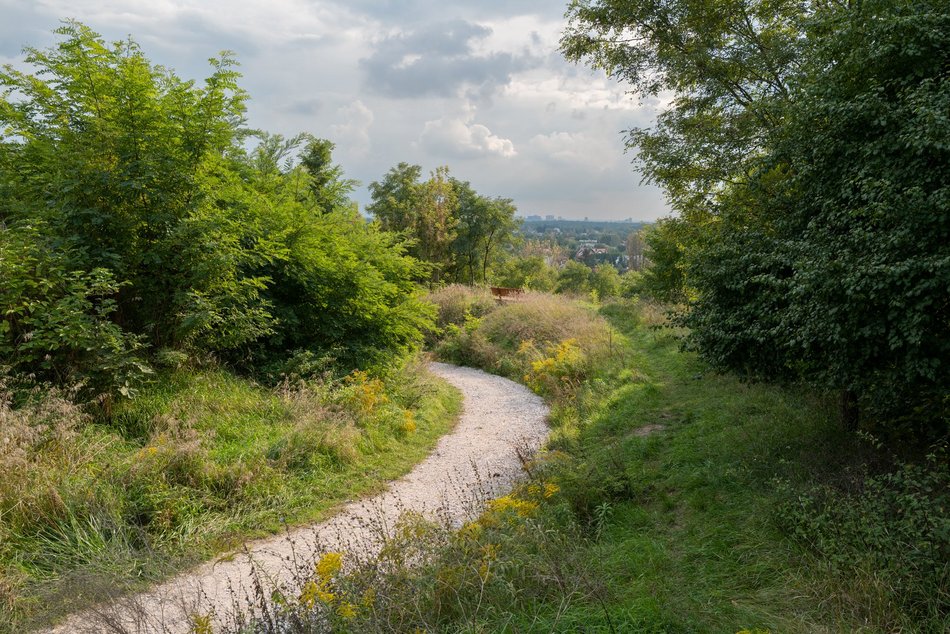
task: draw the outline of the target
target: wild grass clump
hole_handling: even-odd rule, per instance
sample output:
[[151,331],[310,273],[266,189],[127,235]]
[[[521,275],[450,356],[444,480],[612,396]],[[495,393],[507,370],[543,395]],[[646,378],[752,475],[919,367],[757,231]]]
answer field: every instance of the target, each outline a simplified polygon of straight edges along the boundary
[[37,393],[15,408],[7,391],[0,392],[0,631],[21,631],[27,623],[45,623],[61,610],[88,606],[141,580],[150,580],[240,542],[243,538],[277,530],[288,524],[316,519],[334,504],[400,475],[423,456],[451,423],[459,401],[455,393],[429,375],[418,361],[374,375],[356,371],[341,379],[287,381],[273,389],[257,385],[221,370],[170,370],[135,399],[119,405],[111,419],[94,418],[60,392]]
[[522,300],[510,303],[486,316],[481,323],[481,331],[488,340],[507,351],[516,351],[523,342],[529,340],[539,344],[555,343],[568,339],[574,339],[585,349],[590,350],[607,344],[611,329],[606,321],[595,312],[568,298],[555,295],[539,293],[530,293],[523,296]]
[[506,304],[479,319],[471,318],[461,327],[450,326],[437,350],[440,357],[460,364],[478,367],[524,382],[537,392],[550,398],[555,406],[575,398],[583,383],[596,372],[613,365],[614,353],[620,351],[616,333],[595,311],[565,297],[539,293],[528,293],[518,301]]
[[469,317],[479,318],[491,312],[497,307],[497,303],[488,289],[480,287],[474,287],[457,284],[452,284],[431,292],[426,297],[427,301],[436,305],[438,312],[436,322],[439,329],[451,325],[462,326]]
[[329,552],[298,568],[297,578],[283,588],[273,588],[262,578],[257,583],[264,589],[255,605],[238,616],[226,631],[292,634],[318,631],[351,632],[525,631],[566,631],[576,629],[580,620],[566,616],[570,609],[581,604],[603,605],[611,593],[604,580],[593,573],[587,555],[592,543],[586,532],[573,523],[555,482],[547,478],[549,468],[535,464],[528,481],[505,496],[488,501],[479,515],[459,528],[412,513],[405,513],[388,533],[378,554],[370,557]]

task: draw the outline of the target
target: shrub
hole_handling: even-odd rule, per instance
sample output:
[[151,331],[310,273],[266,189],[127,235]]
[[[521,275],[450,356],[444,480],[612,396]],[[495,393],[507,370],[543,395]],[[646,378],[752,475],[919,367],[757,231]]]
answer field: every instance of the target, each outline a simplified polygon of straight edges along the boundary
[[579,295],[583,295],[589,292],[590,288],[591,274],[591,269],[585,264],[572,260],[567,262],[559,272],[555,289],[557,293],[561,293]]
[[[940,454],[931,453],[924,464],[900,464],[893,471],[879,475],[857,477],[854,481],[856,492],[850,494],[829,485],[822,485],[801,493],[793,494],[781,511],[782,524],[792,537],[810,551],[845,585],[864,584],[864,590],[858,593],[865,605],[847,607],[853,610],[869,611],[868,619],[880,620],[877,626],[893,630],[900,629],[900,623],[886,622],[886,615],[902,614],[913,619],[915,627],[938,622],[950,612],[950,472],[945,448]],[[850,600],[845,592],[839,601],[846,606]],[[899,610],[889,609],[888,603],[899,605]]]
[[436,305],[438,312],[436,320],[438,328],[444,328],[450,324],[462,326],[468,317],[481,317],[495,309],[497,305],[490,292],[486,289],[478,287],[471,287],[457,284],[453,284],[432,292],[426,296],[426,300]]

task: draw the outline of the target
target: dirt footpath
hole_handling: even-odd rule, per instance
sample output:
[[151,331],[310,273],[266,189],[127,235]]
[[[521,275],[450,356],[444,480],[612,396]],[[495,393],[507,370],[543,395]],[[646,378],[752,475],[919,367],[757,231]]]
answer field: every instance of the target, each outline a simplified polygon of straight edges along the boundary
[[371,555],[379,549],[381,533],[394,524],[401,513],[408,510],[439,517],[457,525],[476,515],[483,500],[506,493],[522,474],[519,454],[538,450],[548,436],[547,408],[541,399],[522,385],[478,370],[433,362],[430,369],[463,392],[463,412],[455,429],[440,440],[433,453],[403,478],[392,483],[385,493],[343,506],[338,514],[322,523],[293,530],[284,535],[248,543],[245,552],[201,566],[141,594],[73,616],[51,631],[56,634],[91,632],[184,633],[191,631],[190,614],[213,614],[219,623],[245,596],[254,596],[250,584],[253,570],[276,586],[291,579],[294,562],[310,561],[326,550]]

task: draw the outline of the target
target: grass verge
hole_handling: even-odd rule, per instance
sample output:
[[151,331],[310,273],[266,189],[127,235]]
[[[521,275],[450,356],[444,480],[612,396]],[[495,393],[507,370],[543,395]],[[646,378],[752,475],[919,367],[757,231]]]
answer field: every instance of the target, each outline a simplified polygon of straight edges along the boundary
[[388,481],[400,476],[427,455],[439,437],[451,429],[462,404],[458,392],[413,362],[378,379],[359,372],[337,381],[310,381],[269,389],[219,369],[168,371],[136,398],[116,409],[109,421],[93,421],[63,395],[45,395],[16,410],[0,398],[0,467],[0,632],[16,632],[46,623],[67,612],[154,581],[254,537],[278,531],[284,526],[319,520],[342,501],[377,491]]

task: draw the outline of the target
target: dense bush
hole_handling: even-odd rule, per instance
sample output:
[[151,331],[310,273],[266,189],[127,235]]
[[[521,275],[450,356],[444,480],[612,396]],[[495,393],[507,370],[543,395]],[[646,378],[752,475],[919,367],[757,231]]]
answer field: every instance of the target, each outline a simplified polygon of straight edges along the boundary
[[534,255],[521,257],[512,257],[504,261],[495,272],[493,283],[503,287],[516,288],[544,292],[553,291],[557,281],[557,270],[546,262],[543,256]]
[[127,390],[145,370],[145,349],[177,350],[255,365],[294,350],[338,351],[344,364],[375,364],[419,346],[433,311],[419,299],[415,281],[422,273],[399,239],[364,222],[346,197],[352,186],[330,162],[331,143],[303,135],[288,140],[242,128],[246,94],[240,89],[234,61],[226,55],[212,61],[212,74],[201,84],[181,80],[170,70],[152,65],[131,39],[110,46],[85,26],[70,22],[58,31],[63,40],[47,52],[28,48],[26,60],[36,70],[32,75],[8,67],[0,73],[4,94],[0,106],[0,262],[0,364],[58,382],[84,381],[93,392]]
[[780,511],[779,516],[784,529],[810,552],[837,582],[868,596],[864,610],[883,626],[897,629],[900,624],[891,621],[889,615],[902,614],[921,623],[936,624],[950,612],[950,474],[945,450],[930,455],[924,464],[898,464],[894,469],[875,475],[858,472],[844,481],[853,488],[849,491],[826,483],[797,493],[785,490],[791,498]]
[[[646,177],[663,185],[678,217],[660,222],[645,235],[652,267],[645,271],[641,290],[660,301],[689,302],[682,323],[692,329],[691,344],[713,365],[754,379],[803,381],[840,395],[843,419],[853,428],[863,410],[866,422],[888,428],[896,439],[943,437],[950,433],[950,410],[946,396],[950,382],[950,189],[948,62],[950,58],[950,17],[942,0],[841,3],[675,1],[671,2],[573,2],[564,49],[574,59],[584,58],[626,80],[640,96],[676,93],[675,105],[659,115],[655,128],[630,132]],[[702,33],[684,45],[684,33]]]

